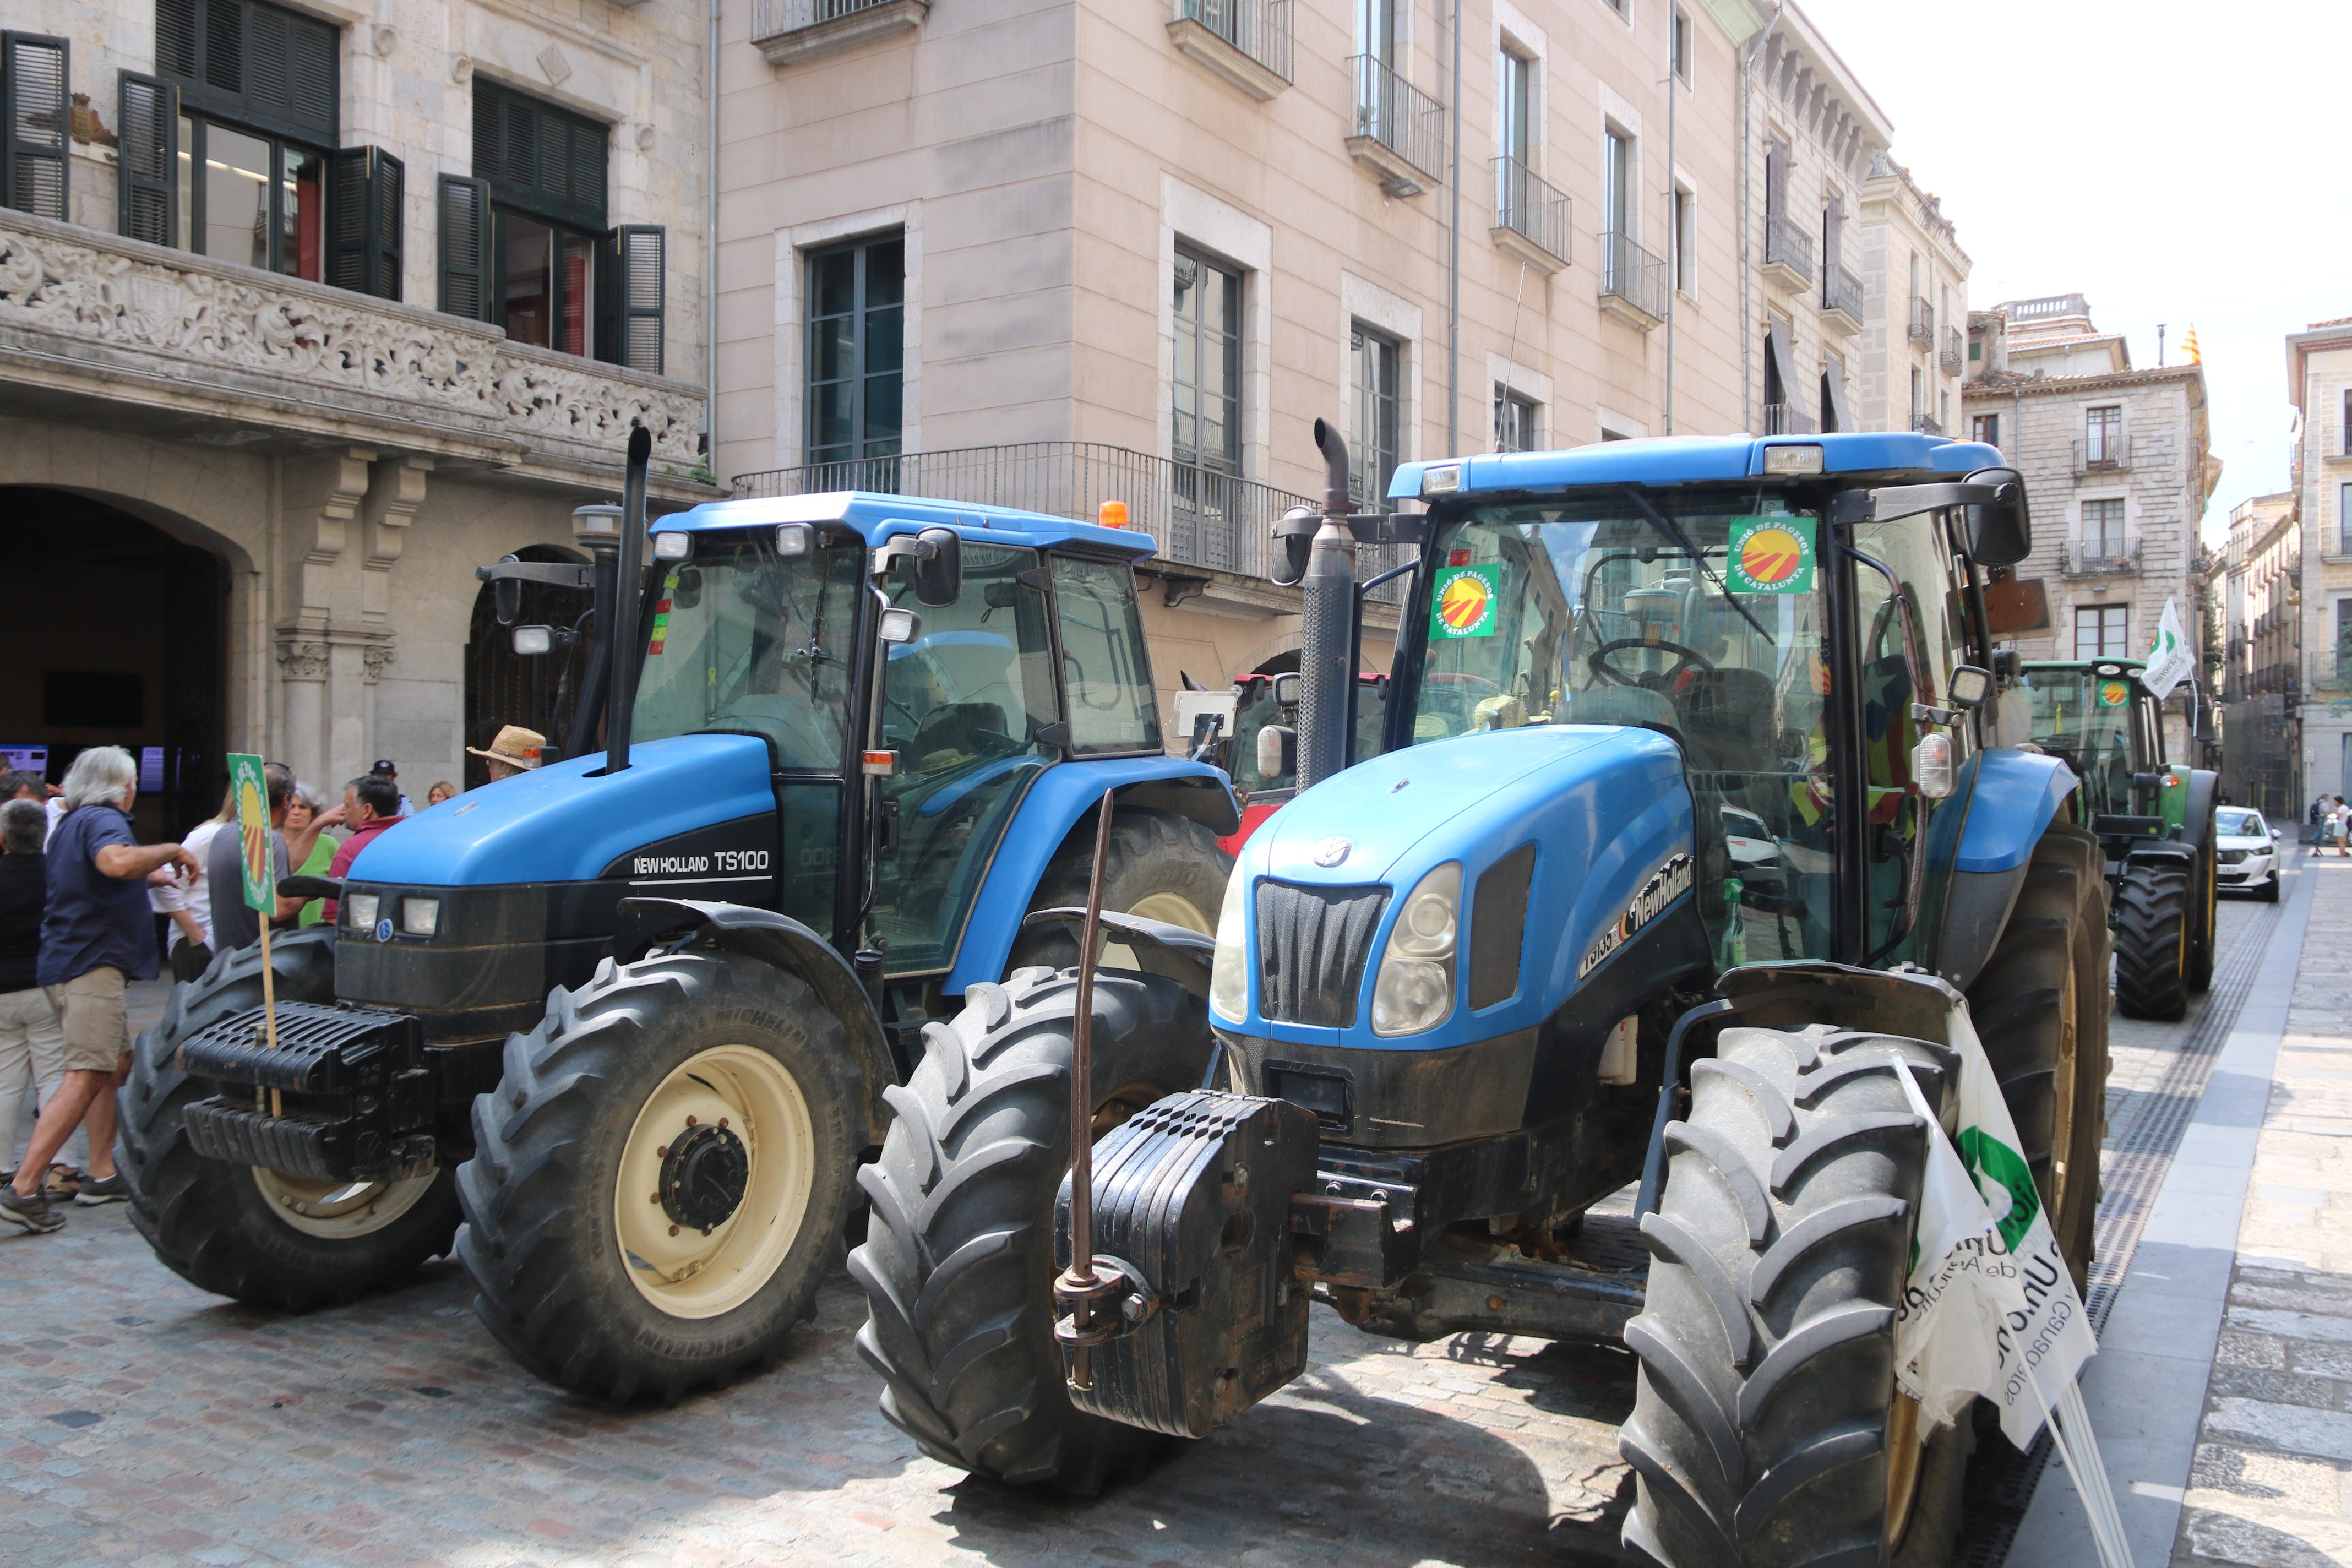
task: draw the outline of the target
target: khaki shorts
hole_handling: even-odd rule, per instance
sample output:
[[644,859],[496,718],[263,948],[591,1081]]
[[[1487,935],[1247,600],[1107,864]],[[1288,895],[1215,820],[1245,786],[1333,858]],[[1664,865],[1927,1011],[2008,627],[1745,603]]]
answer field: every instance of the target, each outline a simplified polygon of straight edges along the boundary
[[64,1037],[64,1070],[115,1073],[131,1047],[128,1030],[123,972],[112,966],[100,966],[59,985],[45,988],[62,1023]]

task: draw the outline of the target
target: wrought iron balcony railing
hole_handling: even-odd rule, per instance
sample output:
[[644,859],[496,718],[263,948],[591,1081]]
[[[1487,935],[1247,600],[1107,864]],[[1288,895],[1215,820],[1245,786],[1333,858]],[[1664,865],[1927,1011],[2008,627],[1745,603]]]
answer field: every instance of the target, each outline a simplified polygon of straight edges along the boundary
[[1813,235],[1786,214],[1767,215],[1764,265],[1768,268],[1780,268],[1794,277],[1801,285],[1810,285],[1816,276],[1816,246]]
[[1570,198],[1530,172],[1518,159],[1504,156],[1492,160],[1496,184],[1495,230],[1520,237],[1542,257],[1566,268],[1571,261]]
[[1944,427],[1936,416],[1924,413],[1913,413],[1910,421],[1910,427],[1914,432],[1939,437],[1945,434]]
[[1933,343],[1935,333],[1935,311],[1932,302],[1922,297],[1913,296],[1910,301],[1907,336],[1910,342],[1926,346]]
[[1826,310],[1840,312],[1855,327],[1859,327],[1864,318],[1864,291],[1861,279],[1854,272],[1840,264],[1825,262],[1822,272],[1822,308]]
[[1266,100],[1294,79],[1292,0],[1174,0],[1174,16],[1170,26],[1179,47],[1254,96]]
[[1818,421],[1802,405],[1791,403],[1777,403],[1764,405],[1765,434],[1773,436],[1790,435],[1807,435],[1818,433]]
[[1614,299],[1652,322],[1664,321],[1666,309],[1666,282],[1664,263],[1621,232],[1610,231],[1601,235],[1603,270],[1601,294],[1604,303]]
[[1382,174],[1384,185],[1396,195],[1414,195],[1438,183],[1444,163],[1444,123],[1443,105],[1420,91],[1377,56],[1358,55],[1348,61],[1354,88],[1353,130],[1348,139],[1349,151]]
[[2074,458],[2073,470],[2076,475],[2094,473],[2127,471],[2132,468],[2130,439],[2128,436],[2116,435],[2095,438],[2075,440],[2072,443]]
[[1947,326],[1944,346],[1939,355],[1939,368],[1947,374],[1958,375],[1961,373],[1964,361],[1964,346],[1961,334],[1957,328]]
[[[1092,521],[1108,500],[1127,504],[1129,528],[1156,541],[1159,560],[1263,578],[1269,569],[1272,528],[1290,507],[1317,505],[1310,498],[1207,468],[1098,443],[1031,442],[871,458],[740,474],[730,482],[734,498],[748,499],[855,489],[1013,508]],[[1359,573],[1366,578],[1402,561],[1401,546],[1364,546],[1359,549]],[[1399,603],[1401,584],[1391,584],[1374,596]]]
[[2069,542],[2061,549],[2061,572],[2070,575],[2105,575],[2137,574],[2141,542],[2137,538],[2109,536],[2089,540]]

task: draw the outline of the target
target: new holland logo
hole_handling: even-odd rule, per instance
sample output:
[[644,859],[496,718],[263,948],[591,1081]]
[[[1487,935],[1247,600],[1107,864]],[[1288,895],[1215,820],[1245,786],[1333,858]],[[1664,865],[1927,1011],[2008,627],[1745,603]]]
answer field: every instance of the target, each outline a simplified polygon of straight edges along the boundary
[[1687,852],[1673,854],[1651,874],[1615,921],[1598,934],[1580,964],[1579,977],[1580,981],[1695,885],[1695,863]]

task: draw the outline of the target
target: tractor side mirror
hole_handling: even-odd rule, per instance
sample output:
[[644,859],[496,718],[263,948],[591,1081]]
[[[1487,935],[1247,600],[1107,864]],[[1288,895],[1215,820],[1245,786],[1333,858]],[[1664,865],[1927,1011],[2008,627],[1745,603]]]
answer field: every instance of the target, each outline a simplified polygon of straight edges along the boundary
[[1289,509],[1273,529],[1274,558],[1269,572],[1270,580],[1276,586],[1295,587],[1302,581],[1307,565],[1313,537],[1321,525],[1322,516],[1313,509],[1302,506]]
[[1276,674],[1273,680],[1273,695],[1277,705],[1286,708],[1296,708],[1303,699],[1303,675],[1295,671]]
[[[512,578],[502,577],[492,581],[494,616],[500,626],[512,626],[519,617],[521,581]],[[512,552],[500,557],[500,564],[516,562],[520,558]]]
[[1972,485],[1992,485],[1998,489],[1997,500],[1989,503],[1964,508],[1969,555],[1979,566],[2012,566],[2023,561],[2032,550],[2030,514],[2023,479],[2012,468],[1988,468],[1969,474],[1967,482]]
[[955,604],[960,595],[961,580],[961,537],[953,529],[935,527],[923,529],[918,535],[918,548],[914,560],[914,581],[918,603],[927,607],[942,607]]

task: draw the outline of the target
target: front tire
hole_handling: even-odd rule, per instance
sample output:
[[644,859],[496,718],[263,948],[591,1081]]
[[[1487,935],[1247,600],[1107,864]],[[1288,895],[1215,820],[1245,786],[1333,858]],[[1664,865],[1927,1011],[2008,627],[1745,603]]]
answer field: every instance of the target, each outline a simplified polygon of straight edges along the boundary
[[[181,1072],[175,1059],[180,1043],[221,1018],[260,1005],[264,999],[258,943],[218,954],[198,980],[173,987],[162,1020],[138,1040],[122,1100],[119,1154],[130,1194],[131,1220],[166,1266],[201,1289],[257,1306],[296,1311],[341,1305],[401,1282],[429,1258],[446,1254],[459,1222],[451,1173],[444,1170],[400,1183],[325,1184],[204,1158],[194,1152],[184,1131],[184,1107],[211,1094],[211,1087]],[[270,968],[278,1002],[334,1002],[334,931],[315,927],[272,939]]]
[[[1076,1410],[1066,1398],[1063,1356],[1053,1337],[1054,1205],[1070,1158],[1069,1079],[1076,975],[1029,968],[999,984],[973,984],[955,1021],[924,1027],[925,1055],[908,1084],[887,1091],[896,1115],[878,1162],[858,1173],[873,1210],[866,1241],[850,1255],[849,1270],[868,1296],[870,1318],[856,1338],[861,1356],[886,1380],[881,1413],[941,1463],[1008,1482],[1046,1484],[1082,1496],[1140,1469],[1175,1440]],[[1203,1003],[1168,979],[1104,971],[1097,974],[1092,1051],[1096,1139],[1158,1098],[1198,1085],[1213,1047]]]
[[2127,1017],[2170,1022],[2184,1018],[2188,1005],[2190,934],[2189,917],[2191,874],[2187,867],[2170,859],[2127,863],[2115,891],[2116,993],[2118,1009]]
[[1920,1440],[1915,1407],[1895,1389],[1893,1327],[1906,1282],[1930,1131],[1912,1110],[1892,1064],[1906,1061],[1933,1100],[1958,1068],[1955,1054],[1922,1041],[1817,1027],[1726,1029],[1715,1058],[1696,1063],[1689,1120],[1668,1128],[1670,1157],[1658,1210],[1643,1223],[1654,1258],[1644,1308],[1625,1331],[1641,1364],[1634,1411],[1620,1433],[1620,1450],[1639,1479],[1624,1542],[1666,1568],[1798,1568],[1801,1565],[1937,1564],[1949,1560],[1967,1438],[1965,1423]]
[[[1154,919],[1203,934],[1213,934],[1233,863],[1206,826],[1170,811],[1121,806],[1114,810],[1105,868],[1102,908],[1107,911]],[[1048,866],[1032,900],[1032,910],[1084,907],[1087,901],[1094,837],[1090,816]],[[1058,970],[1076,965],[1076,940],[1066,924],[1049,923],[1023,931],[1015,943],[1006,973],[1039,966]],[[1139,967],[1116,942],[1106,944],[1103,966],[1131,971]]]
[[2281,895],[2281,874],[2274,868],[2259,890],[2258,897],[2261,901],[2276,904]]
[[477,1286],[477,1314],[528,1370],[571,1391],[610,1402],[667,1402],[774,1363],[795,1324],[808,1317],[847,1203],[864,1123],[857,1111],[860,1077],[836,1021],[799,977],[738,955],[689,951],[619,966],[607,960],[584,987],[556,991],[539,1026],[509,1038],[499,1089],[475,1102],[476,1156],[458,1170],[457,1191],[468,1224],[457,1249]]
[[2210,989],[2216,956],[2218,910],[2218,868],[2214,824],[2210,815],[2206,819],[2203,843],[2193,858],[2189,910],[2189,931],[2186,982],[2189,993],[2201,995]]

